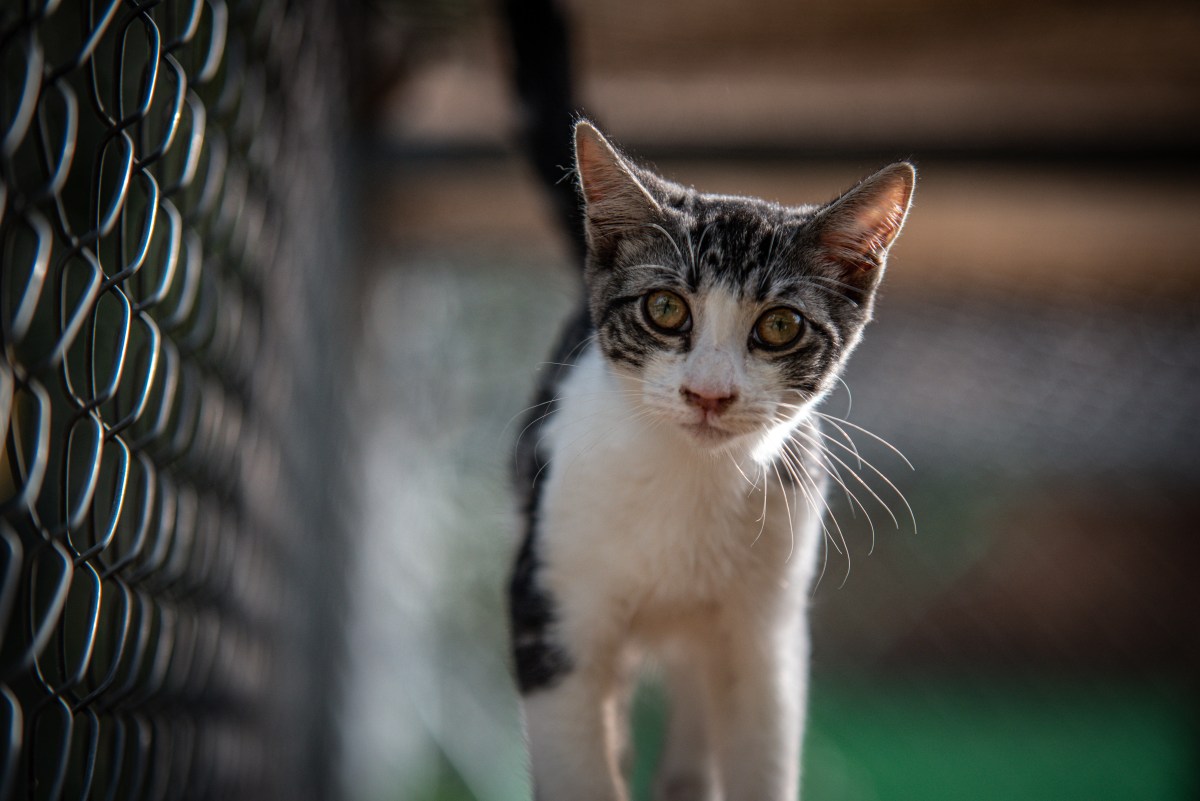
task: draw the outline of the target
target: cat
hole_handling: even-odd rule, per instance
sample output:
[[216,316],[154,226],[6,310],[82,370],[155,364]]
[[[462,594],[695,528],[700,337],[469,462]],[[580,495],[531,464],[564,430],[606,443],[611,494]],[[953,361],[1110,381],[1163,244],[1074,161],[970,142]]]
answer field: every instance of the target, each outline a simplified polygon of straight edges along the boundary
[[585,303],[565,329],[517,444],[517,480],[525,526],[509,585],[512,648],[537,801],[623,801],[629,797],[623,776],[629,698],[640,664],[649,657],[661,669],[669,703],[666,742],[654,788],[658,799],[773,801],[798,798],[809,645],[806,607],[818,560],[826,480],[816,405],[831,389],[869,319],[889,249],[904,225],[916,179],[912,164],[893,163],[826,205],[790,207],[747,197],[707,194],[674,183],[629,159],[586,119],[574,127],[575,173],[586,223]]

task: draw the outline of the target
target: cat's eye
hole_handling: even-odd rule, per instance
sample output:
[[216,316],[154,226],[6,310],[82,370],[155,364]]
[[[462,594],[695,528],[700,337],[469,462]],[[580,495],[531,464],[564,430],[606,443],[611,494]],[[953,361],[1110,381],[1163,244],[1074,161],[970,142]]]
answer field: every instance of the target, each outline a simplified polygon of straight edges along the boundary
[[645,296],[643,308],[647,320],[655,327],[665,332],[676,333],[685,331],[690,328],[691,318],[687,304],[679,295],[667,290],[657,290],[649,293]]
[[796,310],[785,307],[777,307],[766,312],[760,316],[755,324],[752,335],[754,342],[767,349],[777,350],[785,348],[795,343],[804,332],[804,319]]

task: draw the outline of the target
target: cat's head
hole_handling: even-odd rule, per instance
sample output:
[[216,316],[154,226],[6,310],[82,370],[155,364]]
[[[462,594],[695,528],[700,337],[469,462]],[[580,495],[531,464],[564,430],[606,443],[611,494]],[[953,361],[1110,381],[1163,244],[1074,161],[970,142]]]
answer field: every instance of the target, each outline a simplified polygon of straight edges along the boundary
[[649,415],[703,448],[723,448],[736,443],[770,439],[768,432],[786,429],[830,388],[869,319],[888,251],[905,221],[916,176],[910,163],[893,163],[826,205],[791,207],[751,198],[704,194],[669,181],[624,157],[592,124],[582,120],[575,128],[576,167],[586,211],[588,304],[602,354]]

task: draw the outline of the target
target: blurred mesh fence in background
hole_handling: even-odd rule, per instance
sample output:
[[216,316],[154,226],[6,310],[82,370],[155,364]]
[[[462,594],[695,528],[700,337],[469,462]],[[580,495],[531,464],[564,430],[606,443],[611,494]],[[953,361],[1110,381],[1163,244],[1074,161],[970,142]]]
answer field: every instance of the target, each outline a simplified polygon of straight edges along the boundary
[[0,431],[0,798],[317,798],[329,795],[331,673],[339,650],[332,625],[340,592],[345,531],[337,509],[339,419],[335,355],[348,280],[329,280],[344,266],[334,145],[343,116],[339,41],[331,3],[14,1],[0,9]]

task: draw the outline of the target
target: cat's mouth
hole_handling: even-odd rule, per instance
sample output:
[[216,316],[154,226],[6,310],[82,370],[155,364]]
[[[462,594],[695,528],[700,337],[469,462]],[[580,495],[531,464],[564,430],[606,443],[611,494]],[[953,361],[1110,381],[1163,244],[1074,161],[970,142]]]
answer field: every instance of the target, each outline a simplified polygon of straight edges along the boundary
[[684,423],[681,427],[691,435],[703,444],[714,445],[725,443],[735,437],[736,433],[704,420],[697,423]]

